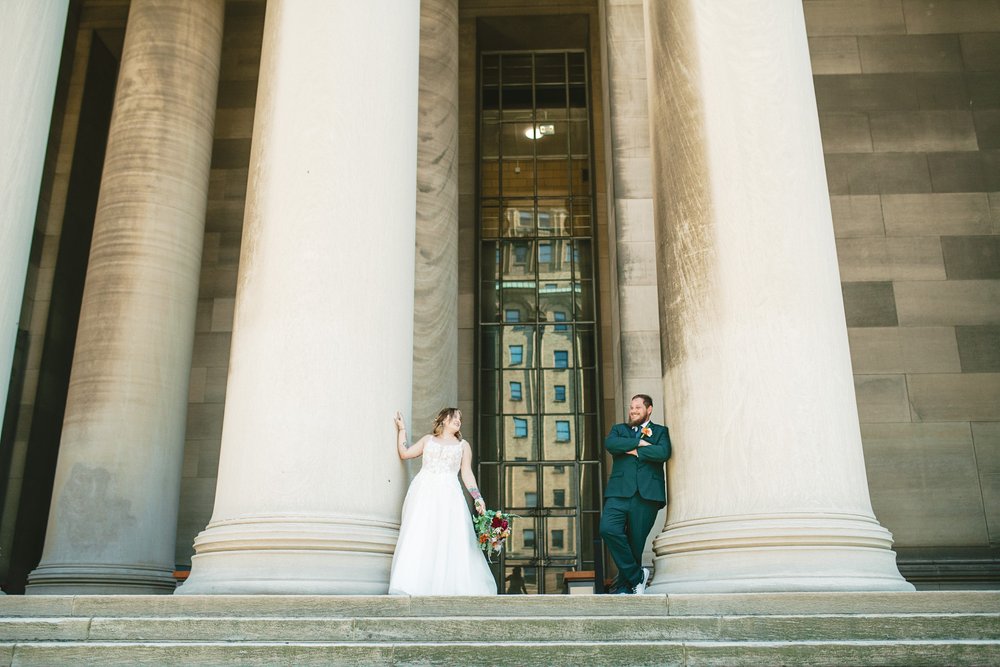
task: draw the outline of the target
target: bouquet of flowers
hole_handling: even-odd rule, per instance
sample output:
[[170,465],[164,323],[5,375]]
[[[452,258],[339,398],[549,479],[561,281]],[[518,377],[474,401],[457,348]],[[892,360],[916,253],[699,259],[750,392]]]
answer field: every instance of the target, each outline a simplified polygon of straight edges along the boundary
[[503,550],[506,539],[510,536],[512,522],[516,515],[504,513],[499,510],[487,510],[482,514],[474,517],[474,523],[478,537],[479,546],[486,554],[489,561],[492,562],[492,557],[494,553],[498,554]]

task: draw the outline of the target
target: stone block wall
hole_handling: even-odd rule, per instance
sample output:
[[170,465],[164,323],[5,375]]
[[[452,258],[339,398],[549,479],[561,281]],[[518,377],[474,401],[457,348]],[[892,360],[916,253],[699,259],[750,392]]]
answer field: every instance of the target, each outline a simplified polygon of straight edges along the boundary
[[803,0],[824,149],[870,488],[875,515],[893,533],[904,562],[909,548],[920,549],[919,559],[946,559],[958,549],[983,563],[995,562],[1000,540],[1000,2],[987,0]]

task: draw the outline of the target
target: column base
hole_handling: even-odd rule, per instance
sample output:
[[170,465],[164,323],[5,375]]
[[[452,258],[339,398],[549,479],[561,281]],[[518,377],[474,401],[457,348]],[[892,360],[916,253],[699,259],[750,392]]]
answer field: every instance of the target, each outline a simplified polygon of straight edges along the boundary
[[915,588],[899,575],[891,545],[891,534],[872,517],[860,515],[795,513],[778,515],[753,515],[697,520],[670,525],[654,541],[654,580],[646,593],[708,593],[862,591],[911,591]]
[[196,538],[191,575],[175,593],[181,595],[222,594],[265,594],[294,595],[355,594],[374,595],[387,593],[392,558],[398,536],[398,523],[351,517],[265,516],[213,522]]
[[25,594],[30,595],[135,595],[172,594],[177,586],[171,569],[160,567],[137,565],[125,566],[115,565],[54,563],[41,565],[29,574]]

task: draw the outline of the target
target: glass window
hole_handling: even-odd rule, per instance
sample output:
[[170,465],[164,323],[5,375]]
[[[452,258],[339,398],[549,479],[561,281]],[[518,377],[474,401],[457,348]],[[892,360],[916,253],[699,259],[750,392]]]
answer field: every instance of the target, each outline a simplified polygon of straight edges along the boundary
[[510,365],[520,365],[523,361],[523,345],[509,345],[509,349]]
[[[480,251],[475,253],[477,288],[476,416],[478,468],[487,485],[492,478],[499,505],[527,510],[496,570],[501,578],[516,566],[522,568],[526,588],[533,593],[562,593],[562,573],[572,569],[593,569],[593,539],[599,517],[600,473],[604,454],[596,424],[600,421],[597,286],[594,265],[597,261],[595,197],[600,184],[594,180],[588,63],[583,50],[481,53],[476,163]],[[576,478],[583,469],[592,470],[586,491]]]
[[556,420],[556,440],[560,442],[565,442],[570,440],[570,425],[568,420]]

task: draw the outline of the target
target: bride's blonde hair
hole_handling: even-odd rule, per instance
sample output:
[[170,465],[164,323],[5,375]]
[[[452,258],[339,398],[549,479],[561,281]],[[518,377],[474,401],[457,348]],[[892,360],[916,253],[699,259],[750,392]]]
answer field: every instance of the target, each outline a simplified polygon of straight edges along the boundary
[[[457,408],[451,407],[447,407],[439,411],[433,422],[432,429],[433,435],[438,436],[443,432],[443,423],[457,414],[461,417],[461,411]],[[460,431],[456,432],[456,437],[461,441],[462,439],[462,435]]]

